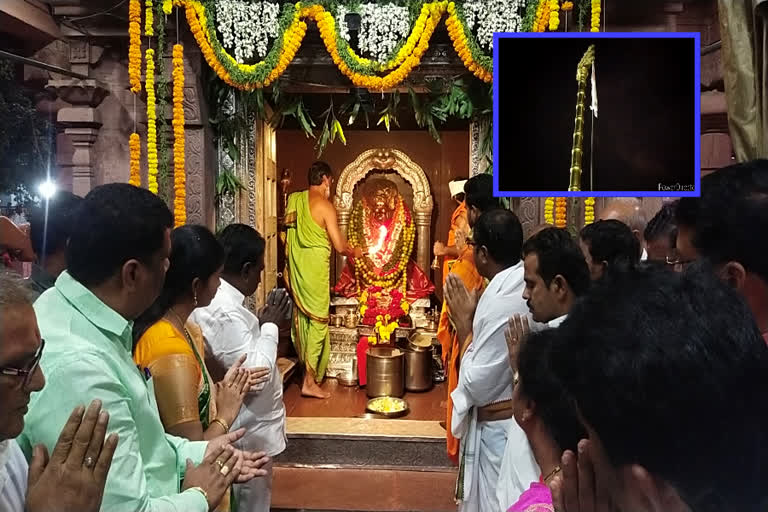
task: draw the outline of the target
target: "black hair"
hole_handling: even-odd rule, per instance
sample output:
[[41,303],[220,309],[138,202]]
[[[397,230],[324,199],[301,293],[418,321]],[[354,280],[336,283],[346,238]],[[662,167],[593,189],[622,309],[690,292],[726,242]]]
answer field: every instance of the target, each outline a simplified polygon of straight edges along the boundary
[[498,264],[507,267],[517,264],[520,260],[521,249],[523,242],[523,232],[521,223],[515,214],[510,210],[498,208],[486,211],[481,214],[474,226],[472,236],[476,247],[485,246],[491,259]]
[[758,275],[768,282],[768,259],[764,256],[768,251],[768,239],[764,235],[768,230],[768,160],[761,159],[726,167],[701,178],[701,198],[680,198],[675,212],[678,225],[694,229],[693,245],[703,257],[716,264],[735,261],[743,265],[745,269]]
[[84,199],[68,191],[59,191],[46,203],[33,209],[30,215],[30,238],[33,249],[39,260],[66,248],[67,241],[75,221],[77,210]]
[[219,242],[210,230],[203,226],[197,225],[185,225],[174,229],[171,233],[171,250],[170,263],[160,295],[153,304],[135,320],[133,330],[134,345],[139,340],[146,330],[162,318],[179,298],[190,292],[194,279],[207,280],[222,266],[224,259],[224,250]]
[[493,196],[493,177],[488,174],[479,174],[469,179],[464,185],[465,201],[467,207],[476,207],[481,213],[492,209],[500,208],[501,205],[498,199]]
[[590,255],[595,263],[606,262],[611,270],[623,270],[635,267],[640,262],[640,243],[631,230],[626,224],[617,220],[602,220],[584,226],[580,233],[580,237],[589,248]]
[[676,244],[677,228],[675,221],[675,212],[677,201],[669,203],[664,204],[661,208],[648,223],[644,231],[643,236],[646,241],[654,241],[663,238],[668,238],[673,248]]
[[532,253],[536,254],[538,261],[538,273],[545,283],[548,287],[557,275],[562,275],[577,298],[586,293],[590,286],[590,273],[583,254],[578,245],[565,229],[550,227],[542,230],[528,239],[523,246],[522,251],[524,257]]
[[[673,486],[693,511],[738,510],[766,510],[764,487],[768,472],[768,349],[744,300],[713,272],[694,265],[681,274],[644,268],[615,274],[597,284],[582,300],[578,301],[559,328],[552,354],[552,369],[575,400],[584,421],[595,431],[611,463],[617,467],[636,463]],[[736,471],[726,471],[722,468],[740,468]]]
[[535,403],[535,414],[540,418],[561,451],[572,450],[575,454],[579,440],[588,438],[586,432],[578,417],[574,402],[550,369],[550,355],[558,329],[547,329],[532,333],[523,341],[519,351],[517,363],[520,379],[518,383],[520,393]]
[[82,201],[71,229],[67,251],[67,269],[71,276],[86,287],[102,284],[117,273],[128,260],[136,259],[148,265],[152,257],[163,248],[166,232],[173,224],[173,216],[164,201],[150,191],[124,183],[111,183],[94,188]]
[[225,258],[223,272],[230,275],[239,275],[245,265],[249,263],[256,263],[263,257],[266,244],[265,240],[260,233],[250,226],[243,224],[230,224],[223,229],[218,235],[218,239],[224,249]]
[[330,165],[323,161],[315,161],[310,167],[308,171],[308,181],[309,185],[314,186],[322,184],[323,179],[325,176],[332,177],[332,171]]

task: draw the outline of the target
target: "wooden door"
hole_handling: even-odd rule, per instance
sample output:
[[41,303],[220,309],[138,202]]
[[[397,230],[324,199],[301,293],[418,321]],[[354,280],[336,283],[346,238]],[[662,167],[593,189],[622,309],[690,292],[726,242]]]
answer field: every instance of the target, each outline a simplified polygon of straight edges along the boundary
[[[277,194],[276,135],[275,130],[265,121],[257,120],[255,128],[256,137],[255,141],[256,147],[255,156],[256,172],[256,228],[266,241],[264,268],[260,285],[256,293],[257,308],[264,305],[267,294],[277,285],[278,263],[277,252],[278,248],[277,227]],[[272,112],[268,112],[268,118]]]

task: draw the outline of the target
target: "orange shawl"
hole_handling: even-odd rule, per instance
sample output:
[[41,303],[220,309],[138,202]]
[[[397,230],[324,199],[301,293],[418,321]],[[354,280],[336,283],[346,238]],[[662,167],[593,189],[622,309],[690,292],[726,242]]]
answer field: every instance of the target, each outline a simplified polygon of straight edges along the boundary
[[[463,219],[463,225],[465,230],[468,225],[468,221],[466,203],[462,202],[454,211],[451,218],[451,226],[448,234],[447,245],[449,247],[457,245],[457,233],[460,229],[459,221]],[[451,270],[451,266],[455,264],[457,260],[444,259],[443,268],[443,284],[448,274]],[[466,232],[464,236],[458,238],[463,241],[466,237]],[[463,247],[459,247],[460,254]]]
[[[447,450],[448,455],[454,462],[458,463],[459,440],[453,437],[451,433],[452,402],[450,395],[457,388],[459,373],[460,343],[464,340],[458,340],[456,333],[450,322],[447,306],[444,301],[438,327],[437,336],[442,348],[442,354],[448,385],[447,389],[446,412]],[[479,274],[475,266],[472,246],[467,245],[463,249],[459,257],[453,264],[451,268],[451,273],[456,274],[462,281],[469,291],[484,289],[485,280]]]

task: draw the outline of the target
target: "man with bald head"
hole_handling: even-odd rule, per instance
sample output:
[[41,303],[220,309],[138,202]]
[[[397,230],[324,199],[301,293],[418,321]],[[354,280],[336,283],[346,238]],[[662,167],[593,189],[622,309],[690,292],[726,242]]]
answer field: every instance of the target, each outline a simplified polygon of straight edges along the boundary
[[647,259],[647,254],[644,243],[643,234],[647,224],[647,219],[642,209],[642,199],[634,197],[623,197],[621,198],[612,198],[606,201],[605,205],[600,211],[600,215],[599,220],[617,220],[629,226],[635,236],[640,244],[641,254],[640,259],[643,261]]

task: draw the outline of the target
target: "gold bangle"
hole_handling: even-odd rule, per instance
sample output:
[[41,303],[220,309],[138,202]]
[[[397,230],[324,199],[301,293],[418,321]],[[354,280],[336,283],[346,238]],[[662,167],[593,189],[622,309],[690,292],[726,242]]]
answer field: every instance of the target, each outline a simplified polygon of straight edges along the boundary
[[230,427],[224,420],[217,418],[212,421],[212,423],[217,423],[223,428],[225,433],[227,433],[230,431]]
[[199,487],[192,487],[186,490],[193,490],[198,492],[203,496],[207,503],[208,501],[208,497],[207,493],[203,488]]

